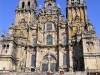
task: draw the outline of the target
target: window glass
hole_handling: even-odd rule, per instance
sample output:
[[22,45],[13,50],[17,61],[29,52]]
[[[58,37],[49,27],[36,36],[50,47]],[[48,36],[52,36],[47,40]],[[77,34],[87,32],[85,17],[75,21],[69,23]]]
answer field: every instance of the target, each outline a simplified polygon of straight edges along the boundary
[[63,65],[67,65],[67,55],[65,53],[63,56]]
[[56,67],[56,63],[51,63],[50,66],[50,71],[55,72],[56,70],[55,71]]
[[42,63],[42,71],[48,71],[49,68],[51,70],[49,71],[55,72],[56,70],[56,58],[52,55],[45,55],[43,59],[43,61],[44,61],[46,62]]
[[33,45],[36,45],[37,43],[37,39],[35,37],[33,40]]
[[47,29],[48,31],[52,30],[52,23],[48,23],[47,25]]
[[56,58],[55,57],[51,55],[50,60],[56,60]]
[[62,41],[65,46],[67,41],[66,39],[65,36]]
[[31,65],[35,67],[36,65],[36,55],[32,55],[32,60]]
[[46,39],[46,44],[48,45],[52,45],[52,36],[50,35],[48,35]]
[[44,56],[43,60],[48,60],[48,55],[47,55],[45,56]]
[[43,65],[42,63],[42,71],[48,71],[48,64],[44,63]]

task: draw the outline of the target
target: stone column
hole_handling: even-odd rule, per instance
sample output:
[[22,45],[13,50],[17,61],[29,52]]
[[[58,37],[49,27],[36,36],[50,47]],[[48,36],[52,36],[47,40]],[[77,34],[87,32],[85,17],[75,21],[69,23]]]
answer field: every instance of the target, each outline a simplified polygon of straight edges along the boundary
[[69,70],[72,71],[73,71],[73,51],[71,45],[69,48],[69,62],[70,66],[69,64]]
[[39,49],[37,49],[36,56],[36,68],[40,70],[41,70],[40,64],[41,65],[40,61],[41,57],[40,59],[41,56],[39,56],[40,54]]

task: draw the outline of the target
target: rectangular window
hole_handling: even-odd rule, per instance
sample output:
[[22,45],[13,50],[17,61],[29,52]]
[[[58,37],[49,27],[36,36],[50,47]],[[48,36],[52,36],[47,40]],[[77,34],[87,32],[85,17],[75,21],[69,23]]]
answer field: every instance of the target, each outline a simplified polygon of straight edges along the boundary
[[52,29],[52,23],[48,23],[50,24],[47,24],[47,29],[46,27],[47,31],[53,30]]
[[31,65],[35,67],[36,65],[36,55],[32,55],[32,60]]
[[64,54],[63,57],[63,65],[67,65],[67,54]]

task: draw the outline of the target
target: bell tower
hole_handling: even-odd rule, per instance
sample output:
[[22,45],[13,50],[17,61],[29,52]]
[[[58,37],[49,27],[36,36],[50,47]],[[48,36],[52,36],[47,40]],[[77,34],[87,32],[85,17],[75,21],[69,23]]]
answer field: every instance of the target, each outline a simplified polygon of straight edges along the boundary
[[19,5],[16,9],[16,17],[15,22],[17,25],[19,21],[20,22],[22,20],[24,20],[28,23],[34,21],[36,18],[36,11],[37,1],[35,0],[20,0]]
[[69,67],[70,72],[71,70],[78,71],[84,71],[84,62],[83,55],[82,40],[82,33],[86,30],[85,26],[86,28],[87,20],[86,9],[86,5],[84,0],[67,0],[67,4],[65,5],[67,5],[66,12],[66,17],[68,20],[68,37],[69,41],[68,39],[69,47],[69,64],[70,62]]
[[79,32],[82,31],[80,32],[84,31],[84,27],[87,21],[87,17],[86,8],[87,8],[84,0],[67,0],[67,4],[66,13],[66,18],[67,16],[69,26],[71,26],[71,30],[72,29],[70,33],[70,38],[72,38],[76,32]]

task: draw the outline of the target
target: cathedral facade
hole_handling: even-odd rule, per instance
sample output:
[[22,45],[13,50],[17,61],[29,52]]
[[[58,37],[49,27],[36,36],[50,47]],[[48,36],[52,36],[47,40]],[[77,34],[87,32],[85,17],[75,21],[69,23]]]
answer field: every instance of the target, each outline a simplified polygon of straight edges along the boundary
[[39,71],[44,72],[49,71],[56,72],[62,70],[65,72],[69,72],[69,71],[73,72],[78,71],[84,71],[88,70],[91,71],[91,70],[100,72],[100,41],[96,33],[92,24],[89,20],[87,16],[87,12],[86,11],[87,7],[84,0],[66,0],[66,17],[61,13],[61,9],[60,5],[56,5],[56,0],[44,0],[44,6],[40,6],[38,10],[40,11],[36,14],[37,2],[36,0],[20,0],[19,5],[16,9],[15,11],[16,13],[15,22],[10,26],[8,35],[5,36],[4,32],[4,30],[0,39],[0,71],[11,72],[13,71],[18,72],[30,72]]

